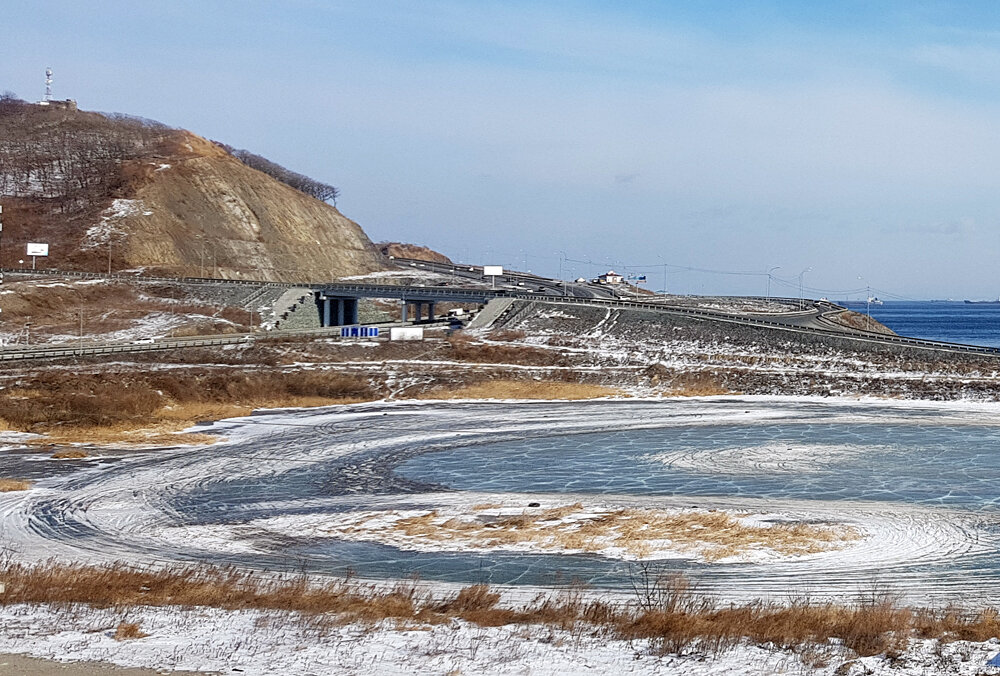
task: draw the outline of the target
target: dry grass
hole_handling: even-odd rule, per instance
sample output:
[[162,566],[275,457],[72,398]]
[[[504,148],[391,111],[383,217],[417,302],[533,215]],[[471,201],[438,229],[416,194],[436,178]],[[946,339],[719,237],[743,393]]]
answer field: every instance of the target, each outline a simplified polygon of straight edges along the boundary
[[500,329],[491,331],[488,335],[488,339],[495,341],[511,342],[523,340],[526,336],[526,332],[518,330]]
[[197,369],[144,373],[126,372],[85,374],[43,373],[19,381],[6,389],[0,400],[0,423],[7,429],[47,434],[44,444],[56,441],[121,442],[137,444],[211,443],[214,439],[204,435],[176,435],[180,431],[199,421],[246,415],[258,407],[315,406],[371,400],[377,396],[367,381],[326,371],[221,370]]
[[[82,603],[101,607],[184,606],[291,611],[314,617],[313,623],[375,623],[389,619],[404,627],[443,623],[459,619],[482,626],[533,624],[563,629],[586,628],[593,635],[631,641],[645,640],[664,653],[695,649],[710,654],[745,642],[794,650],[806,658],[817,649],[831,649],[834,639],[855,655],[898,655],[909,638],[982,641],[1000,637],[1000,619],[996,611],[964,612],[955,608],[932,610],[900,607],[892,597],[876,590],[851,604],[798,602],[787,605],[758,602],[741,605],[718,606],[712,599],[698,595],[685,578],[648,566],[633,571],[634,600],[620,603],[587,600],[575,589],[556,596],[542,595],[522,606],[503,607],[498,593],[480,583],[443,598],[419,592],[411,582],[389,588],[364,586],[341,579],[318,585],[302,577],[259,579],[249,573],[228,568],[186,568],[143,570],[114,565],[102,567],[44,564],[36,566],[10,565],[0,571],[7,587],[0,604],[35,603]],[[115,638],[136,638],[144,635],[137,623],[121,622]]]
[[[452,360],[477,363],[512,364],[536,366],[556,366],[567,365],[568,361],[566,356],[551,350],[546,350],[530,346],[497,344],[480,342],[462,333],[457,333],[447,338],[445,356]],[[506,335],[514,335],[516,340],[517,333],[496,333],[500,340],[507,340]]]
[[710,561],[762,552],[788,556],[798,556],[841,548],[861,537],[855,529],[843,526],[794,523],[755,524],[743,522],[735,515],[723,512],[671,511],[644,509],[588,510],[580,503],[511,514],[491,505],[474,505],[471,513],[432,511],[387,522],[383,512],[376,521],[370,521],[371,514],[357,513],[347,525],[333,527],[337,532],[352,537],[380,540],[407,546],[400,538],[414,544],[479,549],[486,549],[523,544],[546,551],[599,552],[610,550],[622,551],[635,558],[645,558],[663,551],[678,551],[693,554]]
[[141,625],[137,622],[127,622],[122,620],[116,628],[113,638],[119,641],[143,638],[150,635],[141,630]]
[[669,381],[666,393],[672,396],[714,396],[739,394],[722,383],[716,375],[709,372],[699,371],[697,372],[684,372],[676,373],[673,378]]
[[6,478],[0,478],[0,492],[7,492],[22,491],[30,489],[32,485],[32,481],[18,479]]
[[568,382],[544,381],[492,380],[448,389],[438,389],[422,393],[416,398],[427,399],[516,399],[551,400],[580,400],[623,395],[621,390],[598,385]]
[[52,454],[51,458],[58,459],[80,459],[88,457],[88,454],[84,451],[80,449],[63,449]]

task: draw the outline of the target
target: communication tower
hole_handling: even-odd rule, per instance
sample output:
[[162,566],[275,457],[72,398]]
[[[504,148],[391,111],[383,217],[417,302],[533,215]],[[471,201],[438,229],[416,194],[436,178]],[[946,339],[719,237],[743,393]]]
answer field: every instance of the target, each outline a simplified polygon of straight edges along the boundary
[[45,73],[46,77],[45,82],[45,90],[44,101],[49,103],[52,99],[52,77],[53,73],[51,67],[47,67]]

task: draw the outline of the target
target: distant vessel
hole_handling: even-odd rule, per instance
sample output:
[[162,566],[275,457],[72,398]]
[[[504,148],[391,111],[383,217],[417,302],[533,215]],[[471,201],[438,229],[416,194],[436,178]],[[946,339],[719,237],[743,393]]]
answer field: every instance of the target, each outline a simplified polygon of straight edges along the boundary
[[985,300],[981,301],[973,300],[965,300],[964,302],[967,304],[983,304],[996,305],[1000,305],[1000,297],[996,300]]
[[876,297],[869,297],[867,300],[869,304],[876,305],[882,305],[883,301]]

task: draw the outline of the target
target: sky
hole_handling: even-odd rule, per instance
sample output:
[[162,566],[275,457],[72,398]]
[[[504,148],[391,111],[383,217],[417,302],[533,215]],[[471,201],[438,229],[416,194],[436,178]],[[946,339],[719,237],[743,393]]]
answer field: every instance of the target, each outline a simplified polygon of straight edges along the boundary
[[262,155],[341,189],[338,207],[375,240],[414,241],[466,262],[496,264],[564,277],[593,276],[608,269],[647,276],[649,288],[677,293],[765,294],[769,279],[772,294],[816,296],[862,298],[870,287],[883,298],[997,298],[1000,286],[1000,3],[967,1],[718,2],[476,1],[172,0],[168,2],[5,0],[0,45],[0,88],[34,101],[44,93],[44,68],[53,67],[55,98],[75,98],[83,109],[143,115]]

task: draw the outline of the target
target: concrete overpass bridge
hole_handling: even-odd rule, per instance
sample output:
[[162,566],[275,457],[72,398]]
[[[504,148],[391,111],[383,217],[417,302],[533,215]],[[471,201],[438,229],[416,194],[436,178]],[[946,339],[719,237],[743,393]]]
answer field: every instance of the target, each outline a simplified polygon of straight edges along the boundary
[[435,305],[440,302],[473,303],[483,304],[494,298],[509,295],[509,291],[505,289],[468,288],[447,286],[411,286],[364,284],[345,284],[333,283],[312,286],[322,327],[358,324],[358,301],[362,298],[380,298],[399,299],[402,303],[402,322],[410,320],[409,311],[411,305],[415,312],[414,320],[421,321],[426,307],[426,319],[434,320]]

